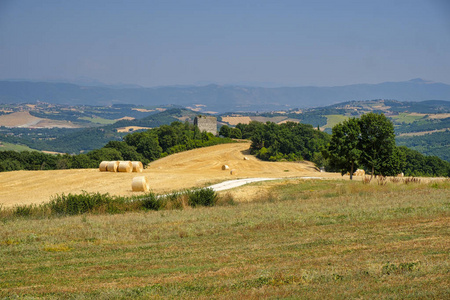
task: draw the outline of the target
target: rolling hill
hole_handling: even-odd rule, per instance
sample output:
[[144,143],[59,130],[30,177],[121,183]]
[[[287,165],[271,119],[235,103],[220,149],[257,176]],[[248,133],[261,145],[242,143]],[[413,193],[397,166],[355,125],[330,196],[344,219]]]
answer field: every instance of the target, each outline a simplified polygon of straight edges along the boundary
[[[171,155],[153,162],[140,174],[148,177],[153,192],[164,193],[188,188],[208,186],[214,183],[238,178],[263,177],[283,178],[287,177],[314,176],[343,178],[338,174],[318,172],[312,163],[308,162],[295,163],[291,162],[267,162],[257,159],[249,154],[250,143],[237,143],[233,144],[226,144],[192,150]],[[0,173],[0,205],[11,206],[18,204],[24,204],[39,203],[50,200],[51,196],[63,193],[81,193],[81,191],[107,193],[114,195],[132,195],[131,182],[136,173],[121,173],[101,172],[97,169],[77,169],[73,170],[35,171],[17,171]],[[237,171],[237,175],[231,175],[229,170],[222,170],[222,164],[226,164]],[[249,156],[250,160],[243,160],[244,156]]]
[[360,84],[331,87],[288,87],[270,88],[214,85],[173,87],[173,86],[149,88],[116,88],[100,86],[83,86],[66,83],[34,82],[18,81],[0,81],[0,103],[20,103],[42,101],[52,103],[66,104],[109,105],[119,103],[141,105],[151,105],[172,104],[187,107],[198,107],[203,111],[225,112],[230,111],[267,111],[285,109],[324,106],[346,101],[355,100],[380,99],[395,99],[403,101],[420,101],[432,99],[443,100],[450,100],[450,85],[426,81],[421,79],[415,79],[404,82],[388,82],[377,84]]

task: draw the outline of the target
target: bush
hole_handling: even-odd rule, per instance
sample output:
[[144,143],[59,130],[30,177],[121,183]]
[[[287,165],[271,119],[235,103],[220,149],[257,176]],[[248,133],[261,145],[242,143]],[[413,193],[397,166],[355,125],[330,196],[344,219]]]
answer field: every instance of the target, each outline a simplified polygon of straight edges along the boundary
[[161,209],[163,205],[162,206],[163,202],[162,199],[157,197],[154,193],[149,193],[143,199],[139,200],[142,201],[142,205],[145,209],[152,210],[157,210]]
[[217,194],[213,189],[209,188],[202,188],[204,189],[199,189],[191,191],[188,194],[188,204],[193,207],[200,206],[214,206],[216,203],[218,198]]
[[49,205],[52,214],[61,215],[74,215],[81,214],[89,212],[101,211],[105,211],[109,213],[116,213],[120,210],[118,206],[125,201],[120,197],[113,197],[108,194],[92,193],[83,192],[83,193],[78,195],[70,194],[66,195],[64,194],[58,195],[51,200],[48,205]]
[[34,205],[23,205],[19,206],[15,206],[14,209],[14,213],[12,213],[16,216],[25,217],[31,216],[33,211]]

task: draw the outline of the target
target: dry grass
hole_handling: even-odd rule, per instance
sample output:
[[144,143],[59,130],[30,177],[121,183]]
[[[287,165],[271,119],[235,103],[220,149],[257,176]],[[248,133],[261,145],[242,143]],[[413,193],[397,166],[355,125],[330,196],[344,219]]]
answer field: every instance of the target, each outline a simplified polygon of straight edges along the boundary
[[31,115],[28,111],[23,111],[19,112],[14,112],[10,114],[2,115],[0,117],[0,126],[18,127],[33,128],[52,128],[56,127],[63,128],[77,128],[81,126],[79,126],[67,121],[55,120],[39,118]]
[[228,124],[233,126],[239,124],[239,123],[244,124],[249,124],[252,120],[250,117],[246,116],[240,116],[236,117],[230,116],[226,116],[228,117],[222,117],[222,121],[228,123]]
[[398,136],[423,136],[423,135],[435,133],[440,132],[444,132],[448,130],[450,130],[450,128],[445,128],[443,129],[427,131],[414,132],[406,133],[399,134]]
[[10,114],[2,115],[0,117],[0,126],[5,126],[14,127],[23,126],[29,124],[36,124],[43,119],[36,117],[35,117],[31,115],[28,111],[23,111],[25,112],[15,112]]
[[[161,194],[173,191],[205,186],[206,182],[218,182],[237,178],[221,170],[222,165],[227,164],[231,168],[239,171],[238,178],[264,177],[280,178],[304,176],[325,176],[341,178],[340,174],[326,173],[319,173],[311,162],[296,163],[288,162],[267,162],[261,161],[248,154],[250,143],[246,142],[220,145],[183,152],[171,155],[153,162],[140,174],[147,177],[153,192]],[[17,204],[39,204],[50,200],[51,196],[56,194],[69,193],[76,194],[86,191],[92,193],[108,193],[119,196],[132,196],[131,181],[137,175],[132,173],[101,172],[97,169],[73,169],[69,170],[0,172],[0,204],[7,206],[13,206]],[[245,155],[251,160],[243,160]]]
[[126,127],[117,128],[117,132],[127,132],[139,130],[146,129],[153,129],[149,127],[133,126],[128,126]]
[[91,215],[35,220],[20,219],[3,222],[0,228],[0,297],[29,297],[95,299],[155,298],[244,299],[277,298],[334,299],[362,298],[367,299],[444,299],[450,297],[448,251],[450,244],[448,232],[450,201],[450,181],[405,184],[389,182],[383,185],[344,181],[295,180],[253,184],[265,190],[255,201],[231,206],[98,216]]

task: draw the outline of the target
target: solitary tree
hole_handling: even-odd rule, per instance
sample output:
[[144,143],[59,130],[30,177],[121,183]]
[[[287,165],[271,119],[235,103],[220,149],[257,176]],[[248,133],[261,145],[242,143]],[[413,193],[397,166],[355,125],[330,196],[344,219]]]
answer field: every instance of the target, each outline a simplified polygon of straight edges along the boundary
[[361,150],[359,149],[359,145],[361,134],[359,120],[355,118],[351,118],[332,127],[332,136],[328,151],[328,157],[332,165],[336,168],[340,170],[342,175],[350,171],[350,179],[352,179],[354,170],[358,165],[361,155]]
[[[359,149],[361,152],[361,163],[372,170],[371,177],[376,173],[385,173],[382,166],[391,165],[400,165],[390,160],[400,159],[396,153],[394,128],[393,123],[383,114],[369,113],[361,116],[359,121],[361,133],[361,137],[359,145]],[[390,161],[392,163],[385,164]]]

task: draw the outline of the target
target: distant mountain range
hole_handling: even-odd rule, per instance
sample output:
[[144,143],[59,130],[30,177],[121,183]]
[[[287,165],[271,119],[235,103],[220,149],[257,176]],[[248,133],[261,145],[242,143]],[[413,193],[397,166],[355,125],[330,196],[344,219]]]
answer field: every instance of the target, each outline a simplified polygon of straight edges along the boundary
[[196,107],[202,111],[217,112],[221,113],[229,111],[237,112],[284,110],[294,108],[305,108],[331,105],[336,103],[355,100],[392,99],[403,101],[450,100],[450,85],[426,81],[422,79],[414,79],[403,82],[388,82],[377,84],[360,84],[331,87],[283,87],[273,88],[234,86],[225,86],[212,84],[204,86],[173,86],[149,88],[129,86],[125,87],[115,86],[91,86],[66,83],[19,81],[0,81],[0,103],[32,103],[38,101],[58,104],[83,105],[107,105],[123,103],[149,106],[173,104],[188,107]]

